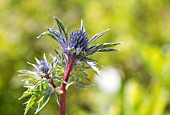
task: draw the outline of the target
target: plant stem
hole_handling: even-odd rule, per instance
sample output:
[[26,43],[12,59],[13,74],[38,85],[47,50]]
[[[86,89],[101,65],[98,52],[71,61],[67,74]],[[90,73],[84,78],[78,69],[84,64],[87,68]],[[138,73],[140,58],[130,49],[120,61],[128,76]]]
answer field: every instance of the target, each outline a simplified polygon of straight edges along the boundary
[[[66,115],[66,85],[68,84],[62,83],[61,82],[60,88],[61,88],[63,92],[64,93],[60,94],[60,101],[59,99],[60,107],[60,115]],[[70,75],[71,70],[72,71],[74,64],[74,60],[68,59],[68,61],[66,69],[64,73],[63,79],[65,82],[69,82],[68,81]]]

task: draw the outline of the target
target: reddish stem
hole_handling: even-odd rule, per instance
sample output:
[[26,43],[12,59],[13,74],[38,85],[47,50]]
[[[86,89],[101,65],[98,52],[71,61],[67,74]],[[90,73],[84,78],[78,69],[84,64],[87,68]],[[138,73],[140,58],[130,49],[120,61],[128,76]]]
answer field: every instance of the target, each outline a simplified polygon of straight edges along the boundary
[[[66,115],[66,84],[65,83],[61,83],[60,88],[61,88],[63,92],[64,93],[60,94],[60,101],[59,99],[60,107],[60,115]],[[67,65],[66,69],[64,73],[63,79],[65,82],[69,82],[68,81],[70,75],[71,70],[72,71],[74,63],[74,60],[69,59]]]
[[49,75],[49,74],[45,75],[44,77],[49,80],[49,83],[54,87],[52,88],[56,88],[57,87]]
[[57,87],[52,80],[50,83],[55,89]]

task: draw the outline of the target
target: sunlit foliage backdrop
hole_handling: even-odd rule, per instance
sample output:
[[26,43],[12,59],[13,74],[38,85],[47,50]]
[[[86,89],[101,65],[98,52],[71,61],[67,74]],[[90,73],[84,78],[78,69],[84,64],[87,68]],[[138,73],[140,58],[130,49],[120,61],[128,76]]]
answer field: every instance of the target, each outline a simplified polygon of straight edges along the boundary
[[[21,104],[27,100],[17,101],[25,89],[22,87],[23,83],[21,82],[22,78],[17,76],[17,71],[24,68],[33,69],[25,62],[29,61],[34,63],[34,56],[42,60],[43,52],[55,54],[53,49],[57,48],[57,43],[49,37],[45,37],[40,39],[35,39],[38,35],[54,25],[55,23],[53,16],[55,16],[62,20],[65,24],[69,25],[69,31],[74,30],[79,28],[81,18],[83,21],[90,38],[96,33],[105,29],[110,28],[110,31],[94,43],[105,42],[125,42],[118,47],[121,51],[114,53],[95,54],[94,57],[102,65],[103,71],[102,78],[96,76],[90,71],[89,73],[95,85],[82,90],[70,87],[67,98],[67,103],[68,115],[170,115],[170,0],[66,0],[0,0],[0,115],[22,115],[24,111],[24,105]],[[54,99],[51,99],[47,106],[38,114],[41,115],[59,115],[59,109]],[[102,80],[109,83],[105,83],[106,87],[101,86],[100,82]],[[27,115],[34,115],[34,109],[33,108]],[[105,75],[110,79],[109,81],[104,79]],[[109,75],[104,71],[110,71]],[[108,82],[112,80],[114,82]]]

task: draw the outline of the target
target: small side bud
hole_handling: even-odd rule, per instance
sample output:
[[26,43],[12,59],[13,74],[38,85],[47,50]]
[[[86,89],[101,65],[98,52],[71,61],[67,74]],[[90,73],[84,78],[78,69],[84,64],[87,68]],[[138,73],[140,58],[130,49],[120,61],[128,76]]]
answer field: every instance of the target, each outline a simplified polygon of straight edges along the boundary
[[56,87],[55,90],[57,93],[58,95],[59,93],[59,95],[63,93],[63,91],[60,87]]

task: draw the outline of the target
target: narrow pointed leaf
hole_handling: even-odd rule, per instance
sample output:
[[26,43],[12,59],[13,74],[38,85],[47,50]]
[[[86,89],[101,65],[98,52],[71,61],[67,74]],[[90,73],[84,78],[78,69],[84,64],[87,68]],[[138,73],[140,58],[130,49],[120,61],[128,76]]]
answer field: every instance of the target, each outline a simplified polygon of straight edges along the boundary
[[87,49],[85,56],[91,55],[98,51],[97,45],[96,45],[94,46],[93,46]]
[[67,30],[66,30],[64,25],[59,19],[55,18],[56,21],[60,32],[62,34],[63,32],[65,36],[67,39]]
[[107,43],[99,44],[95,45],[98,46],[96,47],[101,49],[102,48],[107,48],[115,46],[121,44],[121,42],[117,43]]
[[79,78],[90,81],[89,77],[88,79],[88,74],[86,72],[82,71],[75,71],[75,74],[74,75]]
[[33,95],[29,100],[29,101],[25,103],[27,104],[25,110],[24,115],[26,115],[30,108],[32,107],[36,100],[36,96]]
[[118,49],[112,48],[102,48],[104,49],[100,49],[96,52],[105,52],[116,51],[120,51]]
[[26,90],[23,94],[18,100],[20,100],[32,94],[30,90],[28,90],[30,89]]
[[37,64],[39,65],[40,63],[40,59],[39,61],[36,57],[35,59]]
[[31,65],[36,69],[38,69],[36,65],[29,62],[26,62],[30,65]]
[[92,85],[81,81],[77,81],[79,82],[75,82],[73,85],[78,88],[86,88],[84,87],[88,86]]
[[64,69],[66,67],[67,59],[63,53],[61,57],[62,57],[62,65]]
[[89,45],[91,43],[103,35],[108,31],[110,30],[108,29],[106,30],[105,30],[102,32],[98,34],[97,34],[88,41]]
[[84,23],[83,25],[83,20],[81,20],[81,26],[80,31],[81,29],[84,33],[85,32]]
[[56,92],[52,93],[54,94],[54,97],[58,105],[59,105],[59,100],[58,96]]
[[[121,43],[103,43],[103,44],[97,44],[97,45],[92,46],[86,50],[86,54],[85,54],[86,56],[91,55],[97,52],[102,52],[102,51],[117,51],[117,49],[112,49],[108,47],[112,47],[112,46],[115,46],[121,44]],[[108,48],[109,48],[109,49]]]
[[86,62],[96,74],[100,76],[100,72],[98,68],[96,67],[94,62]]
[[45,35],[48,35],[46,34],[50,32],[46,31],[42,33],[36,38],[39,38]]
[[32,71],[23,69],[24,70],[20,70],[17,72],[24,74],[29,74],[36,75],[37,73]]
[[60,38],[62,38],[61,34],[59,32],[55,31],[50,28],[48,28],[48,30],[52,36],[52,38],[53,38],[60,43],[61,42]]
[[50,63],[52,68],[55,68],[58,61],[57,57],[56,57],[51,54],[49,54],[52,59],[52,62]]
[[37,113],[46,105],[50,98],[51,94],[49,93],[45,95],[38,101],[38,107],[35,113],[36,114]]
[[43,57],[45,62],[48,63],[47,60],[45,53],[44,53]]
[[60,77],[56,77],[53,79],[59,82],[66,82]]
[[53,50],[56,52],[58,61],[59,61],[60,64],[62,60],[62,58],[60,54],[57,50]]

